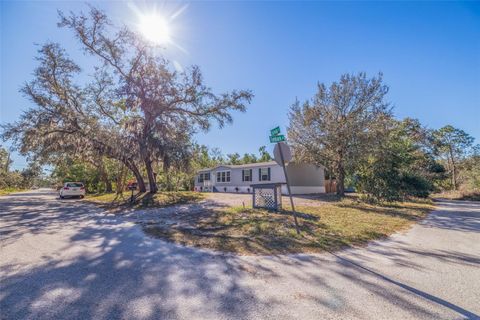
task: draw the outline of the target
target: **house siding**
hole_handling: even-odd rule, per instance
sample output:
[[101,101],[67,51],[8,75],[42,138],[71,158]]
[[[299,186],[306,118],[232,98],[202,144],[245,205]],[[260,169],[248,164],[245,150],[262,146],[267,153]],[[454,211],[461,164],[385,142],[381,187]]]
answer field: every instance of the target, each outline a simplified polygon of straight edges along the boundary
[[[215,168],[201,170],[197,173],[211,172],[211,180],[203,183],[198,183],[198,173],[195,179],[195,191],[202,191],[235,192],[247,193],[251,191],[250,185],[254,184],[274,182],[277,183],[286,183],[283,168],[275,162],[269,162],[265,163],[255,163],[250,165],[230,166],[222,165]],[[308,164],[292,164],[287,165],[287,171],[289,176],[292,192],[296,194],[305,193],[321,193],[325,192],[324,181],[324,168]],[[230,171],[230,182],[216,182],[216,176],[218,171]],[[259,170],[262,168],[270,168],[270,180],[266,181],[260,181],[259,176]],[[248,170],[252,169],[252,181],[242,181],[242,170]],[[284,185],[281,192],[286,193],[286,188]]]

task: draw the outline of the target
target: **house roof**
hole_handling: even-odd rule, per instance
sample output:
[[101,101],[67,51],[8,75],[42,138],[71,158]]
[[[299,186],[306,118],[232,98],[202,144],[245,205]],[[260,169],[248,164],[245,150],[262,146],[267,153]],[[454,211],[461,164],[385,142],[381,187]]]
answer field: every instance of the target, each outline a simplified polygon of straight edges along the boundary
[[211,171],[220,167],[224,167],[233,169],[238,168],[247,168],[262,167],[266,166],[279,165],[274,161],[271,161],[267,162],[260,162],[247,164],[237,165],[233,165],[221,164],[216,166],[212,168],[207,168],[199,170],[197,171],[200,172]]

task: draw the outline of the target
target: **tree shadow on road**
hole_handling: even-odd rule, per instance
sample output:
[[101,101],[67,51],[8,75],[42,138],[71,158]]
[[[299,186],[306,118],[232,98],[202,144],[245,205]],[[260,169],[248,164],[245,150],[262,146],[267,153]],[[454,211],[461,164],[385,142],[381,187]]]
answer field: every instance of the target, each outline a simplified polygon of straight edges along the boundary
[[[316,306],[312,314],[321,318],[324,308],[336,313],[341,317],[344,311],[356,307],[349,305],[346,297],[356,289],[363,294],[374,294],[379,303],[395,306],[414,316],[420,314],[428,318],[436,318],[438,314],[406,297],[408,293],[471,319],[477,319],[478,315],[447,301],[369,269],[356,262],[335,255],[334,264],[324,255],[296,255],[272,257],[243,257],[181,246],[145,237],[140,227],[130,223],[121,217],[107,214],[98,208],[74,201],[60,202],[42,200],[33,197],[14,197],[2,201],[2,246],[8,246],[27,236],[61,237],[63,229],[69,229],[63,236],[62,247],[29,265],[10,258],[8,263],[2,262],[1,275],[0,305],[2,316],[8,319],[171,319],[223,318],[230,319],[254,319],[268,316],[282,318],[288,317],[285,313],[274,313],[285,309],[286,300],[289,304],[288,309],[302,310],[301,300],[307,300]],[[451,263],[479,264],[478,258],[451,252],[434,252],[431,257]],[[275,285],[284,290],[287,298],[282,299],[267,292]],[[405,256],[393,253],[388,257],[404,264],[409,269]],[[335,281],[345,279],[349,285],[339,288]],[[359,307],[356,315],[368,318]],[[303,284],[300,288],[293,286],[298,283]],[[289,279],[282,287],[278,284]],[[413,252],[420,255],[426,252]]]
[[[43,264],[22,271],[22,265],[11,264],[2,266],[2,278],[0,302],[2,313],[8,318],[25,319],[30,318],[53,319],[98,319],[143,318],[159,319],[176,318],[196,318],[196,313],[207,317],[244,318],[249,316],[252,307],[262,304],[248,288],[239,283],[245,272],[227,255],[187,248],[144,237],[139,227],[134,225],[127,225],[117,217],[105,216],[96,219],[94,224],[79,228],[75,234],[69,237],[61,251],[62,259],[52,256],[46,256]],[[23,215],[21,219],[26,226],[29,219],[32,226],[31,231],[37,232],[49,223],[58,227],[70,218],[74,224],[86,212],[76,212],[76,215],[67,215],[58,219],[50,218],[41,223],[34,217]],[[257,266],[245,268],[258,270]],[[274,301],[267,301],[268,305],[273,305]]]
[[480,202],[454,201],[443,201],[443,200],[438,203],[440,207],[436,211],[435,215],[430,216],[421,223],[426,227],[469,232],[480,232]]

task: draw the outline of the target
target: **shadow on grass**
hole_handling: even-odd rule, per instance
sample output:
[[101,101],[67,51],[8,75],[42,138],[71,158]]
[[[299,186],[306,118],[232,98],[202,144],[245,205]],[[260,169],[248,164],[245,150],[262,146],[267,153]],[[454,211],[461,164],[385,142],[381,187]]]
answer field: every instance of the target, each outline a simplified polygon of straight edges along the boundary
[[318,216],[304,213],[299,214],[300,235],[296,234],[294,222],[292,213],[288,211],[274,212],[250,209],[226,211],[218,210],[204,210],[200,213],[190,216],[184,220],[182,216],[175,218],[175,223],[167,222],[171,217],[165,215],[165,222],[159,221],[143,224],[144,231],[150,236],[189,246],[204,247],[215,250],[251,255],[273,255],[289,253],[310,252],[319,252],[327,250],[336,250],[356,244],[364,243],[373,238],[379,238],[387,235],[372,231],[364,232],[360,235],[350,235],[339,233],[320,220]]
[[[299,217],[305,220],[316,221],[318,221],[320,218],[318,216],[307,213],[306,213],[299,211],[294,212],[296,213],[297,217]],[[277,213],[280,214],[288,215],[293,217],[294,215],[293,211],[289,210],[282,210],[277,212]]]
[[[325,202],[338,202],[342,201],[343,198],[335,194],[331,193],[322,193],[318,194],[306,194],[302,195],[302,194],[298,195],[294,195],[294,198],[296,198],[308,200],[315,200]],[[348,193],[345,197],[348,198],[352,198],[357,197]]]
[[[204,198],[201,194],[193,192],[159,192],[154,194],[147,192],[143,193],[134,193],[133,195],[117,194],[115,196],[111,201],[99,201],[93,197],[86,200],[104,208],[113,209],[118,209],[115,211],[121,211],[121,209],[130,208],[136,209],[137,208],[143,208],[164,207],[181,204],[194,203]],[[100,199],[105,196],[112,195],[114,194],[106,194],[98,196]]]
[[[393,203],[389,204],[384,204],[380,206],[373,206],[361,203],[357,204],[346,203],[342,203],[338,205],[343,208],[358,210],[367,213],[373,213],[393,217],[397,217],[408,220],[413,221],[417,221],[425,217],[428,213],[432,211],[432,208],[420,205],[410,205],[407,207],[401,206],[403,205]],[[419,214],[414,214],[403,211],[405,210],[410,210],[421,213]]]

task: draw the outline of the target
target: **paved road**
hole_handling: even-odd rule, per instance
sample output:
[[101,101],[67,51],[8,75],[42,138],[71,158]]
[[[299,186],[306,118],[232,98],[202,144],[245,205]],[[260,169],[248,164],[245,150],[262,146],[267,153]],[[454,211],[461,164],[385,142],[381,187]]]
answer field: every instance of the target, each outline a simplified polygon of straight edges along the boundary
[[349,250],[336,254],[297,255],[278,257],[238,257],[178,246],[145,237],[139,227],[121,218],[104,214],[101,210],[78,200],[58,201],[50,191],[39,191],[0,197],[1,237],[1,263],[0,313],[2,319],[325,319],[480,319],[480,204],[461,202],[442,202],[436,212],[404,234],[397,234],[389,240],[375,243],[366,248]]

